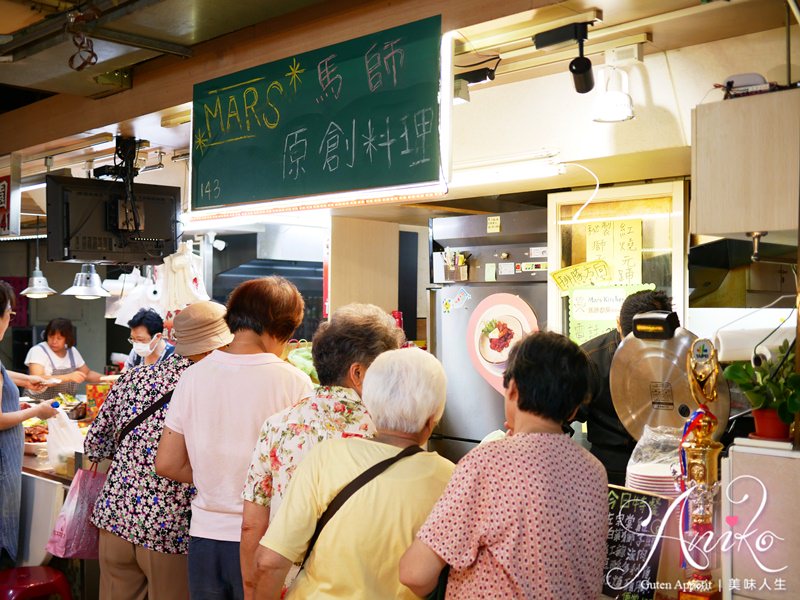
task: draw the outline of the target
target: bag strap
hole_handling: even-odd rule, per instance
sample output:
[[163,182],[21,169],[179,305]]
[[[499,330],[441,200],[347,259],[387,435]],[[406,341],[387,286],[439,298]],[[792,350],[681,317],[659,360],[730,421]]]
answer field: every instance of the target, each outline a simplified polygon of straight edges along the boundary
[[158,410],[170,401],[174,390],[170,390],[136,417],[130,421],[121,429],[116,438],[117,447],[121,443],[127,434],[134,428],[147,419]]
[[305,555],[301,565],[301,569],[307,560],[323,528],[341,507],[355,492],[388,468],[397,461],[420,452],[425,451],[416,444],[405,448],[394,456],[377,463],[359,475],[352,481],[339,491],[339,493],[335,496],[317,522],[316,528],[311,538]]

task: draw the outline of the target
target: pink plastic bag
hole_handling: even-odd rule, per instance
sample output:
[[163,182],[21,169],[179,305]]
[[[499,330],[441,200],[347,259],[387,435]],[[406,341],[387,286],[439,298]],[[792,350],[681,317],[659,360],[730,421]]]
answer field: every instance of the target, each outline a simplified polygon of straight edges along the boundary
[[94,505],[105,483],[106,475],[95,470],[80,469],[75,475],[49,541],[45,549],[53,555],[64,558],[97,559],[98,554],[99,531],[90,521]]

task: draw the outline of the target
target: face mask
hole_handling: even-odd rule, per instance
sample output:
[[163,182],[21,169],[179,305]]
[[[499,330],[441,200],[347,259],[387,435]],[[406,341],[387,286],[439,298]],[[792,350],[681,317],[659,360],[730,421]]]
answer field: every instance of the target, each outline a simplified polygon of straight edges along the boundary
[[153,352],[153,348],[151,348],[151,344],[158,341],[158,338],[154,338],[150,343],[142,342],[135,342],[132,344],[133,350],[139,357],[144,358],[148,356]]

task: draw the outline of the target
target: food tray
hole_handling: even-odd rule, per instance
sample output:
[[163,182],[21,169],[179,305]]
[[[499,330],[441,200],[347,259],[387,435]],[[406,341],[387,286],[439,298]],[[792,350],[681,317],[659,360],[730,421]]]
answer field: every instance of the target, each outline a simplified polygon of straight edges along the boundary
[[24,442],[24,454],[36,456],[38,455],[41,449],[46,449],[47,445],[47,442]]

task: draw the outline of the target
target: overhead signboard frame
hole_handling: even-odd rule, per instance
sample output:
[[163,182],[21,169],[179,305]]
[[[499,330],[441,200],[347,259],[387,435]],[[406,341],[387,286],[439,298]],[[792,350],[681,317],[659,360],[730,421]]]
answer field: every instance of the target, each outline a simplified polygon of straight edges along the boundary
[[196,85],[193,93],[192,209],[201,209],[347,191],[436,182],[440,179],[439,122],[439,92],[441,21],[440,15],[248,69]]

